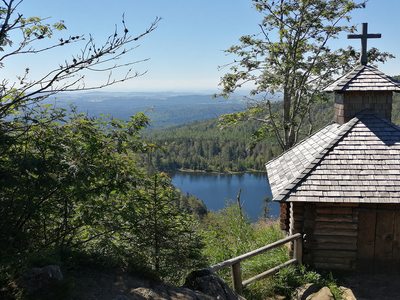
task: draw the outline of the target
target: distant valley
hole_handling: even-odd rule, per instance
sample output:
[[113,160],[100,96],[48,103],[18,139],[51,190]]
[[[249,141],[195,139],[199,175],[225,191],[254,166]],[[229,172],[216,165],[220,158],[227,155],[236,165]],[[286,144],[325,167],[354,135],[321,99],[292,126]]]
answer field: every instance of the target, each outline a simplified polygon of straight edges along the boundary
[[149,128],[157,128],[181,124],[193,121],[203,120],[215,118],[221,115],[246,108],[241,95],[235,95],[227,100],[220,98],[216,99],[212,99],[211,95],[188,94],[168,92],[152,93],[131,92],[127,93],[121,92],[112,93],[92,92],[87,93],[59,94],[55,97],[47,99],[45,103],[53,103],[57,100],[57,106],[67,108],[69,103],[73,103],[77,108],[79,112],[83,112],[93,116],[97,116],[101,114],[111,114],[114,118],[126,120],[135,112],[144,111],[149,111],[145,114],[153,121]]

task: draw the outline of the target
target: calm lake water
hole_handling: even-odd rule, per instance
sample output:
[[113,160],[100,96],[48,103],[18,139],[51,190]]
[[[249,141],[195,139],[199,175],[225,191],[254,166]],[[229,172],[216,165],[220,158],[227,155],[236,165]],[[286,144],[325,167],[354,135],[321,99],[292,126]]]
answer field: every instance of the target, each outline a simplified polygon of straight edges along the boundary
[[[223,208],[226,204],[227,200],[232,199],[236,202],[239,189],[242,188],[241,197],[241,201],[243,208],[250,217],[255,220],[263,214],[262,207],[263,203],[262,199],[266,196],[272,197],[271,191],[268,183],[266,174],[262,173],[226,174],[191,173],[179,172],[169,174],[173,184],[185,194],[188,192],[200,199],[204,202],[208,210],[212,210],[216,211]],[[279,216],[279,204],[274,202],[269,205],[270,212],[269,215]]]

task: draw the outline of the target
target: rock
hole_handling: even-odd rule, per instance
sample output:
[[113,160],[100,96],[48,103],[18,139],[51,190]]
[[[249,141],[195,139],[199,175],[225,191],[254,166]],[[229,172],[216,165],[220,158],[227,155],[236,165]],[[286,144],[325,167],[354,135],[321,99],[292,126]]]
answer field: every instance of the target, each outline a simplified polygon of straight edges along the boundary
[[345,300],[357,300],[354,294],[351,289],[341,286],[339,288],[342,292],[342,298]]
[[318,292],[322,287],[321,285],[316,284],[312,283],[308,283],[298,288],[293,292],[292,297],[293,300],[304,300],[309,299],[308,297],[313,294]]
[[153,282],[150,287],[142,287],[134,289],[131,293],[131,299],[138,300],[166,300],[164,299],[173,300],[247,300],[242,297],[229,288],[229,286],[219,277],[213,273],[204,270],[202,271],[193,272],[187,277],[184,287],[175,287],[160,283]]
[[131,295],[134,300],[166,300],[164,299],[173,300],[214,300],[215,298],[205,294],[197,291],[193,291],[186,288],[181,288],[169,286],[164,284],[159,283],[154,285],[150,288],[143,288],[145,287],[138,288],[132,291]]
[[321,288],[316,294],[313,294],[307,297],[306,300],[334,300],[334,297],[332,293],[329,288],[329,287],[324,286],[326,287]]
[[235,292],[227,285],[225,281],[213,273],[209,271],[205,270],[199,271],[194,271],[187,277],[185,282],[184,287],[207,294],[215,299],[226,300],[246,300]]
[[15,282],[19,287],[24,289],[27,294],[30,294],[37,291],[41,289],[45,290],[54,288],[59,282],[63,280],[63,276],[60,269],[59,265],[51,265],[41,268],[32,268],[25,272],[22,276],[18,278]]

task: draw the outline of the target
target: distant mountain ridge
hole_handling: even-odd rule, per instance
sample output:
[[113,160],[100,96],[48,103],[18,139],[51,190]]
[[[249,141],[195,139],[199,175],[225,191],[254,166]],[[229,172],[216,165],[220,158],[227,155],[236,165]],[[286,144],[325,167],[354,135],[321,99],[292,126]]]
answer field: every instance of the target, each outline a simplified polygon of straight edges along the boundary
[[77,108],[79,112],[83,112],[93,116],[97,116],[101,114],[110,114],[116,118],[126,120],[135,112],[142,111],[148,111],[146,113],[153,122],[150,127],[155,128],[181,124],[192,121],[211,119],[236,110],[240,110],[245,109],[244,96],[240,95],[234,95],[226,100],[221,98],[213,99],[211,94],[199,94],[164,92],[117,92],[113,93],[107,92],[85,92],[87,93],[59,94],[55,97],[46,99],[45,103],[57,103],[57,106],[67,108],[69,104],[73,103]]

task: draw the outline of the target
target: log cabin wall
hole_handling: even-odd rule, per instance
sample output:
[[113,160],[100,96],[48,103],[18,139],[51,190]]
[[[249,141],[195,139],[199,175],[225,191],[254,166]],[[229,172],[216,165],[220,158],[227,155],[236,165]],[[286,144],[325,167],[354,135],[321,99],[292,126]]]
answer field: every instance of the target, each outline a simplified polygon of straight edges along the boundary
[[355,271],[365,273],[371,273],[400,274],[400,204],[383,203],[379,204],[355,203],[341,203],[289,202],[280,207],[286,210],[286,218],[281,219],[281,225],[289,223],[289,227],[286,231],[291,235],[298,233],[304,234],[303,253],[303,262],[308,265],[320,269]]
[[290,202],[290,234],[300,233],[304,234],[303,255],[303,262],[308,265],[320,269],[356,271],[357,247],[358,209],[358,204],[311,203],[303,202]]

